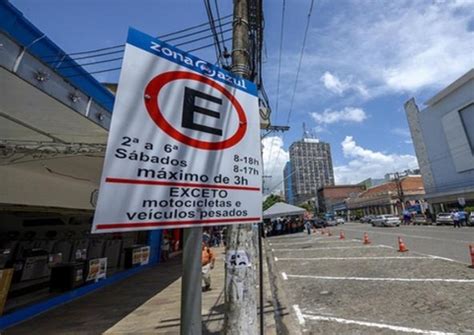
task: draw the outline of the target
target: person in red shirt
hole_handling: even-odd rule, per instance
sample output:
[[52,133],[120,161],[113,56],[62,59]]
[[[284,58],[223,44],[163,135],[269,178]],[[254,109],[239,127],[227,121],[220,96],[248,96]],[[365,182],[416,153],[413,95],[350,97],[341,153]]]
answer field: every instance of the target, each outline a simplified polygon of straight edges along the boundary
[[210,273],[213,268],[214,268],[215,261],[215,257],[210,247],[208,247],[203,241],[202,246],[202,258],[201,256],[202,264],[202,278],[204,282],[205,286],[204,285],[203,291],[209,291],[211,286],[211,277]]

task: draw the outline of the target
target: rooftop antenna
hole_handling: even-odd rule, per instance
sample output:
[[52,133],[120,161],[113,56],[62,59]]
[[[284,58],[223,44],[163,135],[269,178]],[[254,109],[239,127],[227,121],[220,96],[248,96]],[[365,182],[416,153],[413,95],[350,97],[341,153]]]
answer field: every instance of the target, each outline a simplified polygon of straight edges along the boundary
[[309,131],[307,130],[305,122],[303,122],[303,138],[311,138],[311,135]]

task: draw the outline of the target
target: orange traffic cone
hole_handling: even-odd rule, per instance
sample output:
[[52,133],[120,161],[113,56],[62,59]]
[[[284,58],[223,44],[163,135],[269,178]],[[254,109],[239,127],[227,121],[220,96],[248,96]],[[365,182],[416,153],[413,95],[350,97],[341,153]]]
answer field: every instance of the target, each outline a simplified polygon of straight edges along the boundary
[[406,246],[402,239],[400,238],[402,237],[398,237],[399,250],[397,251],[401,252],[405,252],[409,251]]
[[346,239],[345,238],[344,232],[342,231],[340,231],[340,235],[339,239],[342,240]]
[[471,260],[471,264],[472,262],[471,268],[474,268],[474,245],[469,245]]
[[363,240],[363,244],[370,244],[371,242],[369,239],[368,233],[365,232],[364,235]]
[[330,230],[328,230],[328,235],[329,237],[333,235],[332,234]]

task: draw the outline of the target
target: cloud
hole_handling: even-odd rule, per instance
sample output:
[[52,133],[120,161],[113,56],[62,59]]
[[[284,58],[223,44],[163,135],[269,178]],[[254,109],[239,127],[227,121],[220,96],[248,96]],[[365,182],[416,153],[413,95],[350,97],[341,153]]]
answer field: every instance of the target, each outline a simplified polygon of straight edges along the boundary
[[[312,29],[310,42],[305,55],[305,68],[308,73],[320,73],[321,86],[339,95],[353,89],[355,84],[362,83],[371,98],[382,95],[403,92],[414,93],[426,89],[440,89],[468,71],[473,65],[472,47],[474,43],[474,1],[383,1],[359,0],[346,3],[346,8],[335,15],[323,26],[318,26]],[[330,9],[323,6],[323,12]],[[359,79],[354,82],[351,78]]]
[[362,96],[366,97],[370,96],[366,88],[361,82],[354,83],[351,77],[345,80],[343,80],[332,74],[327,70],[320,79],[320,80],[328,90],[339,95],[343,95],[344,92],[351,90],[353,90],[361,94]]
[[391,133],[398,136],[410,138],[411,137],[411,133],[410,133],[409,129],[405,128],[402,128],[399,127],[391,129]]
[[310,114],[315,121],[320,124],[330,124],[338,122],[347,122],[360,123],[367,119],[367,116],[363,109],[359,108],[349,107],[345,107],[344,109],[337,111],[327,109],[322,113],[318,113],[314,112]]
[[283,139],[279,136],[271,136],[265,138],[262,140],[263,150],[264,176],[270,176],[270,178],[264,178],[265,184],[265,189],[273,193],[277,193],[284,190],[283,177],[283,170],[286,163],[289,159],[289,153],[283,149]]
[[350,161],[345,165],[341,165],[334,168],[336,184],[357,183],[367,178],[382,178],[387,173],[401,171],[408,169],[414,169],[418,167],[418,163],[415,156],[406,154],[402,155],[398,154],[388,154],[367,149],[360,146],[356,143],[352,136],[346,136],[341,145],[344,156]]

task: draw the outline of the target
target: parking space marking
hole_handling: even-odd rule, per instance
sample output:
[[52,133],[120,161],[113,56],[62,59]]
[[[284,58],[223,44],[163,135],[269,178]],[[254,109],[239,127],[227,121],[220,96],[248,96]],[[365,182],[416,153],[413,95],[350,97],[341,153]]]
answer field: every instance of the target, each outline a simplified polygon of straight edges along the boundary
[[[397,233],[383,232],[376,230],[370,229],[366,231],[374,234],[387,235],[396,236],[400,236],[408,238],[421,239],[425,239],[438,241],[449,242],[461,243],[465,244],[468,243],[472,243],[472,241],[459,240],[451,239],[444,239],[432,237],[405,234],[400,232],[401,233]],[[353,232],[357,232],[362,233],[363,231],[358,229],[354,229],[346,228],[345,230]]]
[[283,280],[288,280],[288,277],[286,273],[284,272],[280,273],[282,274]]
[[303,314],[300,309],[298,305],[293,305],[293,308],[295,312],[297,318],[300,325],[304,325],[305,324],[305,320]]
[[352,243],[356,241],[345,241],[337,239],[332,239],[334,240],[312,240],[305,242],[297,242],[277,243],[273,243],[269,245],[274,246],[272,247],[283,245],[302,245],[314,243]]
[[368,248],[386,248],[386,246],[381,245],[377,245],[375,246],[357,246],[337,247],[328,247],[314,248],[310,248],[290,249],[283,248],[279,249],[272,249],[273,253],[275,251],[299,251],[318,250],[323,250],[342,249],[349,249]]
[[289,278],[306,278],[310,279],[331,280],[343,280],[366,281],[373,281],[404,282],[438,282],[461,283],[474,283],[474,279],[455,279],[433,278],[386,278],[380,277],[382,278],[372,277],[346,277],[324,276],[302,275],[296,275],[288,274],[284,273],[284,278],[286,277],[285,281]]
[[282,260],[280,261],[295,260],[316,260],[314,261],[323,260],[371,260],[394,259],[408,259],[406,260],[421,259],[434,260],[437,258],[436,257],[414,256],[376,256],[370,257],[362,256],[360,257],[326,257],[304,258],[279,258],[275,257],[275,261]]
[[[418,255],[430,257],[430,258],[442,260],[456,263],[466,265],[464,264],[469,264],[467,263],[461,262],[456,260],[444,257],[434,255],[423,253],[412,251],[411,252],[412,254],[416,254]],[[385,245],[379,245],[381,246],[392,249],[396,249],[394,247]]]
[[308,241],[289,242],[269,242],[269,245],[273,245],[288,244],[302,244],[309,243],[317,241],[324,239],[320,237],[321,238],[312,239],[306,240]]
[[[454,335],[457,333],[453,333],[431,330],[426,330],[415,328],[411,328],[402,326],[398,326],[381,323],[377,323],[364,321],[353,320],[335,317],[327,316],[306,314],[302,314],[300,308],[295,308],[295,304],[294,307],[299,323],[304,325],[305,319],[316,321],[330,321],[344,324],[353,325],[357,325],[384,329],[388,329],[400,332],[420,334],[441,335]],[[302,324],[300,318],[304,319]]]

